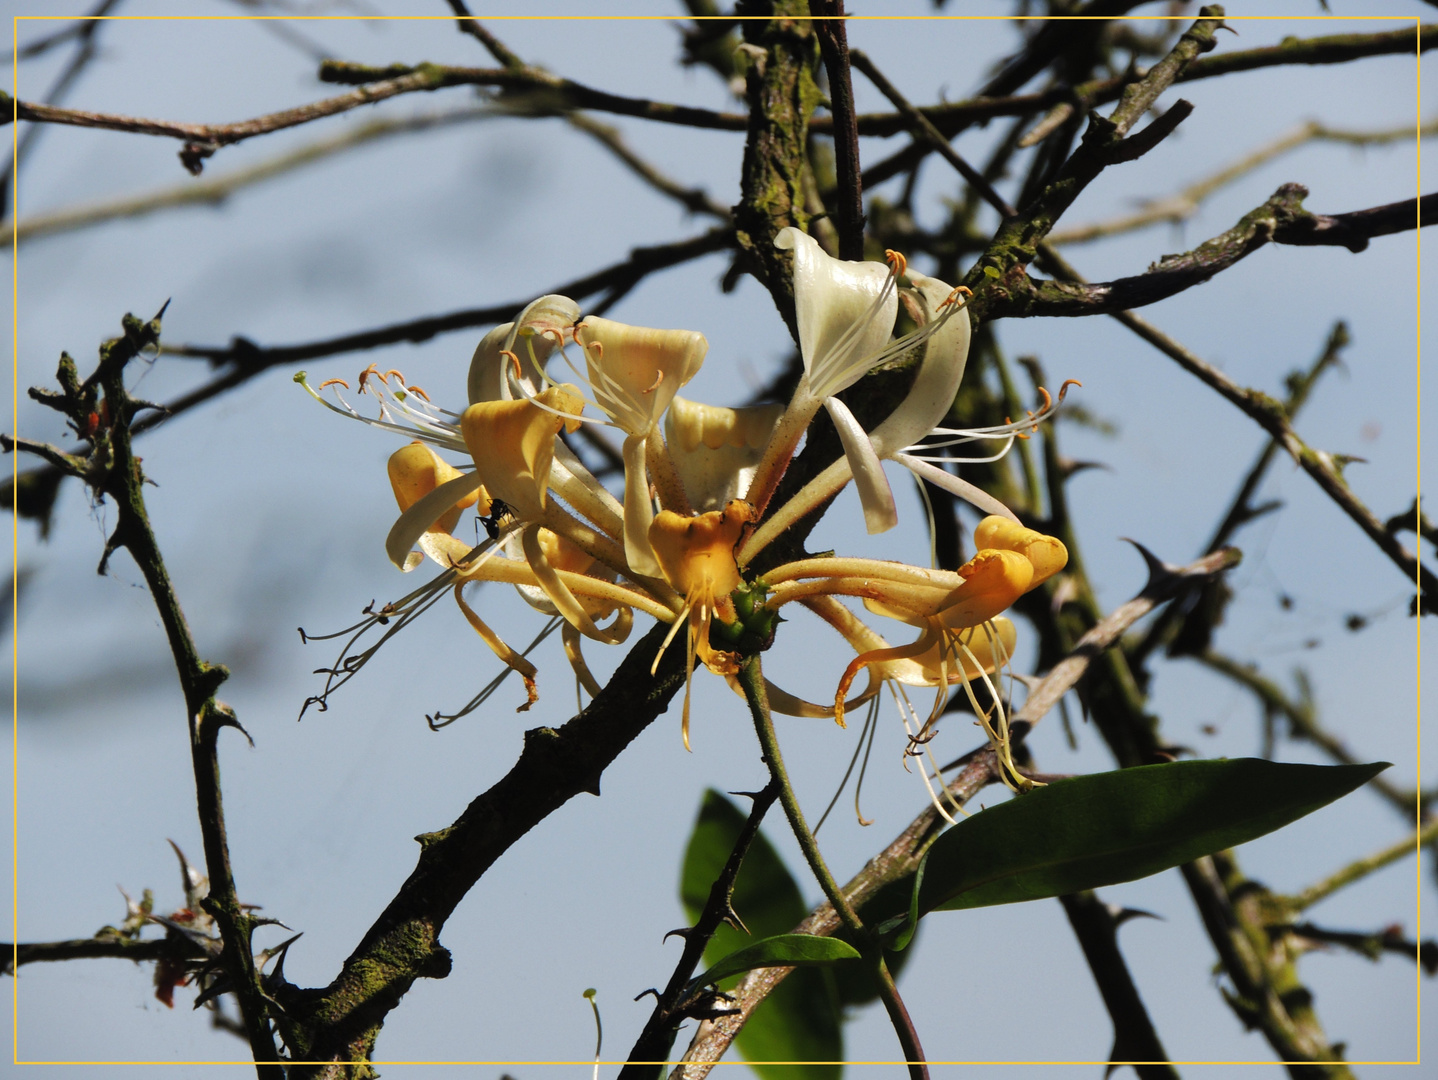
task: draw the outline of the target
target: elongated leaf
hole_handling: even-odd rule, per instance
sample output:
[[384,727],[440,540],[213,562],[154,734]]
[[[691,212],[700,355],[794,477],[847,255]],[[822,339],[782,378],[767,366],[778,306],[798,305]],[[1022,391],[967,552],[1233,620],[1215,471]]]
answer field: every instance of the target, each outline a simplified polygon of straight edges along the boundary
[[727,977],[757,968],[784,966],[820,966],[859,958],[860,954],[853,946],[834,938],[802,934],[785,934],[764,939],[730,954],[706,971],[695,980],[699,985],[713,984]]
[[[800,967],[769,993],[741,1030],[735,1043],[748,1062],[784,1061],[833,1062],[843,1061],[842,1014],[834,976],[849,969],[845,964],[837,968]],[[705,952],[706,963],[714,964],[757,939],[788,933],[808,912],[798,886],[781,858],[761,832],[751,845],[735,884],[732,905],[751,935],[721,924]],[[691,921],[697,918],[748,816],[717,790],[706,792],[687,848],[681,878],[680,896]],[[838,1080],[842,1070],[840,1065],[815,1064],[791,1066],[756,1064],[750,1067],[765,1080]]]
[[[1354,790],[1389,765],[1322,766],[1275,763],[1257,758],[1164,763],[1061,780],[968,818],[940,837],[929,852],[918,905],[921,913],[1041,899],[1144,877],[1276,830]],[[895,889],[883,898],[884,915],[899,915],[910,896]]]

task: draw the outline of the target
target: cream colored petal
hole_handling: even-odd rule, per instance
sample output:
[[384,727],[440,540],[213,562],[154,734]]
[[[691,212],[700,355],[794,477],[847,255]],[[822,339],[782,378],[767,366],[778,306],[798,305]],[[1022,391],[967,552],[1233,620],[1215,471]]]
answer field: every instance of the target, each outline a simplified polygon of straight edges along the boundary
[[[461,431],[476,466],[476,473],[492,498],[502,499],[522,520],[540,517],[545,507],[556,434],[565,422],[561,417],[527,400],[482,402],[471,405],[461,417]],[[552,387],[537,396],[536,401],[565,412],[577,411],[575,398],[560,387]]]
[[412,562],[409,557],[415,544],[437,519],[463,498],[481,487],[481,477],[476,474],[463,474],[441,485],[415,502],[401,514],[392,527],[386,539],[386,551],[392,563],[406,570],[412,569],[418,562]]
[[630,435],[645,435],[668,407],[678,390],[698,371],[707,352],[707,341],[701,333],[685,330],[663,330],[633,326],[590,315],[576,327],[575,336],[583,347],[595,400],[602,410]]
[[[925,339],[923,356],[909,391],[902,402],[870,435],[879,457],[886,457],[918,442],[940,424],[950,409],[963,375],[970,346],[971,324],[967,311],[957,309]],[[908,276],[916,287],[930,321],[943,318],[941,307],[953,291],[942,281],[910,271]]]
[[775,236],[775,247],[792,252],[796,316],[805,375],[817,396],[828,397],[858,380],[868,369],[849,371],[857,360],[878,353],[891,337],[897,311],[897,296],[891,289],[884,295],[890,269],[883,263],[842,261],[828,256],[814,239],[796,228],[786,227]]
[[531,394],[539,393],[544,384],[540,374],[546,361],[556,346],[555,334],[565,334],[580,317],[580,308],[572,299],[556,294],[539,297],[526,307],[514,322],[503,324],[485,335],[473,355],[468,376],[469,403],[517,399],[509,380],[514,376],[512,364],[502,353],[512,351],[520,358],[525,383]]
[[622,453],[625,467],[624,516],[623,535],[626,561],[633,573],[647,577],[657,577],[660,573],[660,567],[650,543],[649,532],[654,520],[653,504],[651,500],[646,462],[646,439],[642,436],[628,435],[624,441]]
[[892,491],[885,476],[882,464],[868,436],[850,410],[838,398],[830,397],[824,403],[838,434],[851,470],[864,513],[867,530],[870,534],[882,533],[894,527],[898,520]]

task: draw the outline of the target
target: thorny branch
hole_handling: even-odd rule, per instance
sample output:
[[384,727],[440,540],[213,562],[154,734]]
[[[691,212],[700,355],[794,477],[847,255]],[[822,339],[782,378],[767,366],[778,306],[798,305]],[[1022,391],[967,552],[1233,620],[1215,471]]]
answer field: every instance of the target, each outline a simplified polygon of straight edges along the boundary
[[[642,676],[659,628],[627,657],[605,694],[562,729],[529,732],[524,753],[509,776],[477,799],[451,828],[423,837],[420,865],[326,991],[306,991],[283,984],[275,991],[290,1005],[286,1035],[292,1047],[349,1062],[367,1059],[382,1020],[416,977],[444,975],[449,956],[436,939],[449,912],[488,864],[538,820],[578,790],[595,790],[604,765],[662,708],[679,680],[669,663],[656,681]],[[1366,56],[1430,49],[1436,37],[1430,30],[1286,41],[1272,48],[1202,58],[1222,9],[1209,9],[1161,64],[1113,78],[1007,98],[1069,46],[1051,23],[971,101],[916,110],[891,93],[897,113],[857,118],[856,130],[864,134],[915,133],[915,145],[869,171],[868,180],[876,183],[885,168],[912,168],[927,153],[937,149],[975,185],[981,183],[943,141],[978,120],[1005,115],[1028,117],[1048,109],[1044,123],[1062,123],[1064,111],[1123,98],[1112,118],[1092,120],[1087,138],[1022,230],[991,247],[987,265],[998,269],[1006,288],[1036,254],[1052,270],[1052,250],[1040,241],[1078,191],[1055,191],[1062,181],[1082,187],[1105,166],[1145,152],[1171,131],[1182,110],[1134,135],[1125,135],[1168,85],[1184,81],[1286,63],[1336,63]],[[767,241],[782,223],[803,223],[802,201],[793,199],[799,181],[784,168],[807,169],[802,139],[814,99],[804,74],[813,67],[813,48],[800,27],[769,24],[753,35],[770,57],[767,71],[750,72],[750,117],[610,95],[528,67],[471,17],[463,0],[450,0],[460,30],[476,38],[505,67],[498,71],[427,66],[364,69],[356,65],[326,65],[330,81],[362,83],[362,91],[235,125],[179,125],[98,114],[15,103],[22,119],[107,127],[186,139],[185,161],[194,171],[217,147],[400,94],[462,84],[491,86],[526,108],[563,112],[587,108],[700,127],[741,131],[758,112],[754,104],[787,98],[795,108],[768,132],[750,127],[751,148],[757,136],[776,140],[759,156],[783,191],[762,222],[754,215],[741,225],[738,242],[760,258],[772,257]],[[1259,1022],[1279,1050],[1321,1056],[1332,1053],[1310,1013],[1265,1010],[1279,991],[1297,986],[1290,967],[1261,957],[1240,976],[1250,958],[1236,938],[1253,930],[1239,900],[1244,883],[1236,877],[1213,888],[1194,886],[1222,955],[1247,1009],[1249,989],[1260,1003]],[[170,406],[169,416],[208,399],[275,364],[404,341],[507,318],[520,305],[505,305],[405,323],[304,345],[262,349],[240,338],[227,349],[187,349],[183,353],[233,365],[233,370]],[[1097,685],[1115,677],[1091,662],[1182,578],[1165,572],[1142,595],[1078,637],[1069,656],[1038,684],[1017,719],[1021,735],[1086,672]],[[1366,237],[1415,227],[1425,204],[1414,201],[1325,219],[1298,209],[1292,222],[1279,222],[1279,209],[1251,235],[1231,237],[1225,251],[1240,250],[1266,229],[1264,242],[1360,244]],[[646,264],[636,259],[558,289],[575,295],[607,292],[607,304],[652,270],[735,244],[734,231],[718,228],[702,238],[665,246],[667,254]],[[923,846],[941,826],[930,808],[841,893],[858,908],[882,886],[912,873]],[[753,972],[740,987],[737,1016],[706,1023],[690,1047],[689,1060],[713,1062],[766,991],[786,974],[781,968]],[[648,183],[696,211],[722,216],[723,208],[628,159],[617,135],[605,144]],[[1314,455],[1318,469],[1342,488],[1341,461],[1307,450],[1290,431],[1291,411],[1277,407],[1265,425],[1289,453]],[[1158,751],[1157,735],[1132,702],[1098,727],[1107,735],[1122,724],[1134,724],[1131,742],[1114,747],[1123,764],[1132,745]],[[950,788],[961,803],[995,778],[991,754],[981,750],[966,761]],[[90,462],[54,447],[11,439],[6,446],[37,452],[57,470],[88,476]],[[1377,527],[1392,543],[1383,549],[1402,567],[1408,559],[1428,589],[1432,576],[1395,539],[1393,521]],[[1164,269],[1195,284],[1210,255],[1206,245]],[[807,932],[833,933],[842,917],[826,904],[800,924]],[[1082,13],[1110,18],[1128,11],[1132,3],[1093,0]],[[1127,684],[1086,694],[1099,709],[1135,690]],[[1277,403],[1229,384],[1225,397],[1248,397],[1259,412]],[[387,988],[370,999],[356,993],[378,971]],[[572,114],[570,121],[605,142],[604,126]],[[1077,275],[1055,272],[1062,282],[1028,282],[1038,290],[1077,283]],[[988,287],[988,319],[1000,316],[1001,290]],[[1369,522],[1344,505],[1372,537],[1376,519],[1352,498]],[[800,149],[791,157],[778,139],[798,131]],[[783,290],[782,266],[767,265],[770,287]],[[707,1063],[681,1068],[684,1077],[707,1075]],[[128,427],[136,434],[163,418],[158,414]],[[758,183],[745,186],[750,211],[761,191]],[[822,115],[811,124],[813,132],[834,130]],[[1231,558],[1220,551],[1210,572],[1218,572]],[[210,687],[206,705],[225,719]],[[558,793],[551,773],[557,761],[562,775]],[[521,806],[520,820],[507,820],[509,807]],[[1298,239],[1280,239],[1285,227]],[[1422,526],[1416,502],[1411,516]]]
[[[250,939],[257,922],[239,902],[231,865],[222,803],[217,748],[219,731],[226,726],[240,728],[233,712],[214,697],[229,672],[222,666],[209,664],[199,656],[152,531],[143,496],[144,477],[131,445],[134,415],[147,405],[131,397],[124,384],[126,365],[144,351],[158,348],[163,310],[148,323],[126,314],[123,336],[103,344],[97,369],[81,382],[69,357],[63,355],[57,375],[63,393],[43,392],[31,395],[64,414],[76,432],[88,432],[91,449],[82,474],[95,491],[115,501],[118,521],[106,543],[99,570],[103,573],[112,554],[122,546],[129,551],[145,579],[170,645],[186,704],[192,761],[210,892],[203,905],[216,922],[224,947],[220,960],[231,980],[260,1080],[282,1080],[283,1074],[268,1017],[268,998],[261,986]],[[0,443],[8,453],[22,447],[8,436],[0,436]],[[104,420],[90,432],[89,417],[103,408]]]
[[680,1022],[690,1016],[704,1016],[707,996],[691,994],[689,984],[715,931],[724,923],[737,924],[738,918],[732,907],[734,885],[749,848],[758,835],[762,820],[779,795],[779,786],[772,781],[759,792],[749,794],[753,801],[751,811],[720,874],[713,883],[703,910],[693,926],[675,933],[682,937],[685,947],[663,992],[655,992],[656,1003],[653,1011],[629,1053],[626,1064],[619,1074],[619,1080],[644,1080],[661,1075],[662,1069],[650,1065],[667,1058]]

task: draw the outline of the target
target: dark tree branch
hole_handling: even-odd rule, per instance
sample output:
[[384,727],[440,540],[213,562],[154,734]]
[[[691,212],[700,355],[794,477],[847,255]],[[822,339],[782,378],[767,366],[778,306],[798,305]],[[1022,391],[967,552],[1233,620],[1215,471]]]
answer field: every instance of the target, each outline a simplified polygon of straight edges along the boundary
[[14,974],[14,963],[23,964],[101,958],[119,958],[137,962],[165,960],[174,961],[204,960],[210,955],[202,946],[184,934],[170,934],[162,938],[143,940],[118,936],[35,943],[17,943],[0,942],[0,973]]
[[1267,889],[1245,878],[1228,851],[1183,866],[1183,875],[1234,990],[1224,992],[1225,999],[1246,1027],[1258,1027],[1295,1080],[1352,1080],[1353,1073],[1342,1063],[1337,1049],[1330,1044],[1311,1005],[1312,995],[1298,980],[1292,951],[1270,938],[1264,920]]
[[783,227],[808,228],[809,216],[804,209],[802,181],[808,162],[808,135],[811,116],[820,99],[812,74],[817,52],[805,0],[782,0],[771,5],[762,0],[740,3],[739,14],[768,14],[769,19],[746,19],[743,24],[745,43],[756,57],[746,74],[747,136],[741,174],[741,200],[735,208],[736,239],[743,256],[742,265],[767,288],[796,341],[790,256],[775,249],[773,239]]
[[813,26],[828,77],[837,188],[837,206],[834,219],[839,236],[839,258],[856,261],[864,259],[864,224],[863,195],[858,139],[843,0],[810,0],[810,10],[814,18]]
[[240,1008],[246,1034],[261,1080],[282,1080],[283,1072],[267,1017],[267,999],[261,987],[251,947],[251,936],[257,922],[238,902],[226,835],[217,756],[217,737],[222,726],[240,727],[230,709],[217,701],[214,694],[229,674],[224,667],[207,663],[199,656],[151,529],[143,496],[144,475],[130,445],[135,412],[148,407],[130,396],[124,384],[125,367],[143,351],[159,347],[160,315],[147,322],[125,315],[123,336],[103,344],[97,368],[81,383],[72,360],[63,355],[57,375],[63,393],[41,394],[46,403],[65,413],[75,431],[86,433],[92,447],[83,474],[96,492],[111,498],[117,506],[117,523],[106,543],[99,570],[103,573],[112,554],[122,546],[130,552],[145,579],[170,645],[186,706],[199,818],[211,888],[203,906],[215,920],[224,946],[220,961],[229,977]]
[[1024,268],[1033,261],[1045,236],[1081,192],[1122,153],[1128,132],[1193,60],[1216,45],[1215,34],[1222,23],[1223,9],[1217,5],[1203,7],[1200,18],[1185,32],[1168,55],[1151,69],[1145,78],[1126,87],[1116,108],[1108,118],[1092,112],[1080,145],[1031,204],[1001,224],[984,255],[971,269],[963,283],[976,293],[969,306],[974,317],[983,320],[1013,304],[1016,295],[1033,288]]
[[[1438,193],[1337,216],[1314,214],[1301,206],[1309,191],[1300,184],[1284,184],[1266,202],[1246,215],[1231,229],[1183,254],[1164,256],[1143,274],[1101,283],[1080,284],[1061,280],[1049,281],[1011,275],[982,307],[987,320],[1009,317],[1070,317],[1113,313],[1150,305],[1209,280],[1268,243],[1301,246],[1343,246],[1356,253],[1366,249],[1371,238],[1438,223]],[[1049,250],[1040,251],[1040,266],[1049,260]]]
[[1120,920],[1092,890],[1059,897],[1065,912],[1079,942],[1114,1026],[1114,1042],[1109,1056],[1111,1065],[1131,1064],[1140,1080],[1177,1080],[1179,1074],[1171,1064],[1135,985],[1118,944],[1117,936]]
[[679,932],[684,942],[683,952],[662,994],[656,994],[655,1008],[629,1053],[626,1064],[619,1074],[619,1080],[646,1080],[660,1075],[663,1070],[654,1064],[667,1059],[679,1024],[688,1016],[693,1005],[685,991],[711,939],[721,924],[736,921],[732,903],[734,885],[747,852],[758,834],[762,820],[779,795],[779,786],[771,780],[759,793],[752,793],[753,807],[718,878],[714,881],[702,912],[692,928]]
[[[304,990],[288,985],[275,986],[274,994],[286,1009],[279,1022],[296,1060],[353,1062],[369,1060],[382,1023],[417,978],[443,978],[450,972],[450,954],[437,940],[450,914],[495,860],[541,821],[582,791],[598,795],[601,773],[664,709],[684,680],[684,649],[668,648],[652,676],[649,670],[669,627],[659,623],[631,649],[605,688],[580,714],[558,729],[538,728],[526,732],[523,752],[509,772],[488,790],[474,799],[453,825],[418,837],[421,848],[419,863],[349,957],[335,980],[323,990]],[[322,1075],[315,1066],[293,1066],[288,1080]]]

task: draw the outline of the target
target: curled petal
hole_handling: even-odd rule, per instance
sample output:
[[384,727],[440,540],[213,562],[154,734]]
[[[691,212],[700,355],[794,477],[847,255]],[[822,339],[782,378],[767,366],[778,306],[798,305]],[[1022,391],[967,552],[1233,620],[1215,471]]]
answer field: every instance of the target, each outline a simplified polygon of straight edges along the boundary
[[943,307],[954,291],[944,282],[912,272],[908,275],[916,287],[929,321],[926,326],[943,321],[924,341],[924,352],[913,382],[904,399],[870,436],[880,457],[892,454],[919,441],[944,419],[952,404],[963,375],[970,346],[971,324],[967,311]]
[[575,328],[575,339],[582,344],[597,405],[629,435],[645,435],[668,407],[676,393],[698,371],[707,352],[707,340],[701,333],[685,330],[662,330],[633,326],[590,315]]
[[471,494],[482,489],[482,482],[479,474],[461,474],[453,479],[446,481],[410,505],[395,522],[386,539],[386,552],[393,563],[408,572],[423,559],[411,557],[414,545],[445,512]]
[[581,646],[582,638],[579,632],[566,621],[561,628],[561,634],[564,650],[579,683],[593,698],[601,692],[601,687],[593,675],[583,657]]
[[538,518],[543,514],[553,458],[555,437],[565,421],[562,417],[542,406],[567,412],[578,407],[575,398],[562,387],[551,387],[535,397],[538,405],[527,400],[481,402],[468,406],[461,418],[461,432],[476,466],[476,474],[491,496],[501,500],[522,519]]
[[898,519],[892,491],[884,474],[882,464],[869,437],[847,406],[837,398],[829,397],[824,402],[837,431],[851,469],[856,489],[863,507],[867,530],[871,534],[882,533],[894,527]]
[[527,692],[527,702],[517,708],[518,713],[526,711],[536,702],[538,696],[536,682],[537,670],[532,663],[502,640],[473,610],[465,601],[462,594],[464,582],[454,586],[455,598],[467,620],[485,642],[508,667],[521,675]]
[[1027,528],[1004,517],[990,516],[980,522],[974,533],[976,549],[992,548],[1015,551],[1023,555],[1033,566],[1033,578],[1028,588],[1032,589],[1066,567],[1068,555],[1065,545],[1058,539]]
[[623,535],[626,561],[633,573],[647,577],[657,577],[660,573],[660,567],[650,543],[649,535],[654,519],[653,505],[650,494],[646,458],[646,437],[642,435],[630,435],[625,438],[622,452],[625,468],[624,513]]
[[796,319],[805,374],[813,393],[822,399],[845,389],[868,371],[856,362],[879,353],[891,336],[897,311],[897,295],[889,285],[891,276],[887,265],[875,262],[848,262],[829,257],[812,237],[794,227],[786,227],[775,236],[775,247],[792,252]]
[[537,393],[543,384],[541,373],[545,362],[564,333],[571,328],[580,316],[579,306],[570,298],[555,294],[539,297],[526,307],[514,322],[495,327],[481,340],[472,358],[468,376],[468,397],[471,404],[484,401],[514,400],[517,396],[510,384],[514,373],[507,354],[512,353],[522,358],[522,376],[531,394]]
[[951,602],[940,611],[938,617],[947,629],[953,630],[977,626],[993,618],[1012,605],[1031,586],[1033,567],[1029,560],[1017,552],[999,549],[981,550],[957,571],[965,578],[964,584],[952,594]]
[[538,535],[540,530],[539,526],[529,526],[522,533],[523,548],[526,559],[540,586],[566,621],[587,636],[607,644],[620,644],[626,639],[632,626],[632,612],[629,619],[619,618],[607,628],[602,629],[596,625],[583,604],[577,599],[549,562]]
[[[416,440],[392,454],[387,463],[388,474],[396,500],[402,513],[442,484],[465,475],[437,455],[427,444]],[[482,487],[467,494],[435,520],[427,531],[431,533],[452,533],[462,511],[482,500],[480,510],[483,515],[489,511],[489,500]],[[412,561],[412,556],[406,556],[406,564]]]

